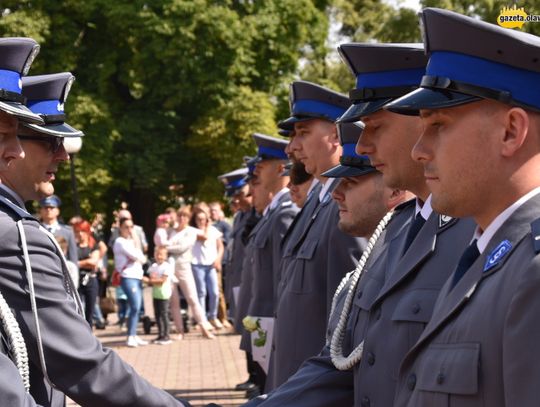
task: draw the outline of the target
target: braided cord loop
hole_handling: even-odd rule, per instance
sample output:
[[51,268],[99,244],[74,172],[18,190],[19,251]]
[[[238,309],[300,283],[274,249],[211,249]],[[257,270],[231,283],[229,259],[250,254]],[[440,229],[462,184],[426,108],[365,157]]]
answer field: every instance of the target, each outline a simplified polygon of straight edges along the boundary
[[348,274],[341,282],[333,298],[332,306],[330,315],[332,315],[336,306],[338,296],[350,280],[346,299],[337,324],[331,339],[330,348],[331,359],[335,367],[339,370],[349,370],[360,361],[363,353],[364,340],[347,356],[343,356],[343,343],[347,322],[355,292],[357,284],[363,273],[364,268],[375,245],[380,236],[393,216],[393,212],[388,212],[379,223],[369,240],[365,250],[364,250],[356,268],[353,272]]
[[26,390],[28,392],[30,388],[29,365],[26,345],[18,324],[10,308],[0,292],[0,319],[10,347],[11,356],[19,372]]

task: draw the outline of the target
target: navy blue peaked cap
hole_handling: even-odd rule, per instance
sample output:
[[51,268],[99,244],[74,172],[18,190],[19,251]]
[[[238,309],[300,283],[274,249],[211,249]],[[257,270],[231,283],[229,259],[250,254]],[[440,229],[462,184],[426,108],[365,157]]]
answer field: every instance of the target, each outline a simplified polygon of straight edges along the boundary
[[349,99],[344,95],[319,85],[305,81],[295,81],[290,86],[289,100],[291,116],[277,124],[279,128],[290,131],[294,130],[294,123],[314,119],[322,119],[334,122],[341,116],[350,105]]
[[243,160],[248,170],[247,174],[245,177],[245,181],[248,182],[252,179],[255,178],[254,172],[256,164],[260,161],[259,160],[257,156],[252,157],[250,156],[245,156],[244,155]]
[[347,65],[356,79],[356,88],[350,91],[350,98],[353,104],[338,120],[344,122],[354,122],[381,109],[387,103],[402,96],[419,87],[428,59],[424,52],[423,44],[384,44],[362,43],[350,43],[339,45],[338,50],[343,60]]
[[38,132],[59,137],[80,137],[84,135],[82,131],[76,129],[65,123],[64,105],[75,77],[70,72],[59,73],[46,75],[30,76],[23,78],[23,94],[27,99],[27,106],[31,109],[33,113],[40,115],[44,121],[44,125],[28,124],[24,125]]
[[35,123],[43,123],[43,120],[37,115],[31,112],[25,105],[25,99],[22,93],[22,76],[27,74],[35,57],[39,52],[39,46],[36,41],[30,38],[0,38],[0,110],[12,115],[24,122]]
[[501,27],[446,10],[434,8],[426,8],[420,14],[426,51],[430,57],[425,76],[422,78],[421,88],[387,105],[388,110],[405,114],[417,114],[419,109],[433,109],[450,107],[485,99],[493,99],[506,104],[528,108],[540,112],[540,38],[534,35]]
[[222,181],[225,187],[225,197],[231,197],[244,186],[247,184],[246,177],[248,173],[248,167],[243,167],[232,171],[218,176],[218,180]]
[[257,160],[259,161],[271,159],[287,160],[288,157],[285,151],[289,141],[258,133],[254,133],[252,136],[257,146]]
[[328,177],[334,178],[345,177],[352,177],[364,175],[377,171],[371,164],[367,156],[358,155],[355,150],[358,140],[362,133],[365,125],[361,122],[340,122],[337,126],[338,133],[343,150],[340,160],[340,164],[330,169],[321,175]]
[[51,195],[42,199],[38,202],[40,207],[59,207],[61,206],[61,202],[60,198],[56,195]]

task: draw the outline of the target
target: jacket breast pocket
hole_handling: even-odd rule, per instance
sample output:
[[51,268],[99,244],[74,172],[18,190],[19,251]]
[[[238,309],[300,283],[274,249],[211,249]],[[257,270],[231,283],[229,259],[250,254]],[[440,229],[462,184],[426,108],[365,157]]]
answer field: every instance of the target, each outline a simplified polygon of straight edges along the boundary
[[451,395],[474,395],[478,393],[478,387],[480,347],[480,343],[455,343],[453,344],[434,344],[430,346],[422,356],[418,365],[417,376],[417,389],[421,392],[420,397],[423,397],[422,393],[426,391],[428,398],[430,393],[440,393],[449,395],[451,400]]
[[399,301],[392,315],[391,319],[394,321],[405,321],[427,323],[431,317],[439,292],[437,289],[415,289],[404,293],[402,297]]
[[355,296],[353,302],[354,306],[363,309],[361,310],[369,311],[380,292],[383,286],[384,282],[378,279],[374,278],[368,273],[361,277],[361,278],[356,289]]
[[257,233],[257,234],[254,239],[253,243],[256,248],[261,249],[265,247],[269,239],[269,234],[268,232],[266,233]]
[[304,294],[311,293],[315,287],[315,282],[312,281],[315,276],[312,269],[314,265],[311,263],[315,255],[318,244],[318,239],[306,239],[298,250],[294,260],[295,266],[293,270],[290,270],[293,272],[291,284],[290,288],[291,292],[298,294]]

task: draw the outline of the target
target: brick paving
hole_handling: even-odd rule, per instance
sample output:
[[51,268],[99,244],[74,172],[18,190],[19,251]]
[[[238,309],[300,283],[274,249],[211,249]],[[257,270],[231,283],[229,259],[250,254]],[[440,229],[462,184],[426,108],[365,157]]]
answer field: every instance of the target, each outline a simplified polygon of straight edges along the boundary
[[[204,406],[208,403],[214,402],[225,407],[239,406],[246,401],[244,392],[234,391],[234,386],[247,378],[244,353],[238,349],[240,339],[239,335],[224,332],[219,332],[214,340],[205,339],[196,331],[189,332],[182,340],[178,340],[169,345],[150,344],[139,348],[129,348],[125,346],[126,334],[116,326],[108,326],[106,330],[95,332],[104,345],[113,349],[140,374],[154,385],[167,391],[176,396],[180,396],[186,399],[195,407]],[[151,335],[139,335],[144,339],[150,341],[156,337],[157,328],[153,326]],[[68,401],[68,407],[78,406],[72,401]],[[113,321],[112,315],[108,318]]]

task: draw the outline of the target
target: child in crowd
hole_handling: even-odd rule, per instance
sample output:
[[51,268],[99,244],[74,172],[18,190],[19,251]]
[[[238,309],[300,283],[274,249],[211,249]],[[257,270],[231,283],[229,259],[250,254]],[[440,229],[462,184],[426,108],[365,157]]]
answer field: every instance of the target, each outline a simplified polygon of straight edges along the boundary
[[154,253],[155,261],[149,269],[149,282],[153,287],[153,303],[156,321],[158,328],[158,337],[152,342],[163,345],[172,343],[169,336],[169,302],[172,292],[172,288],[171,279],[174,272],[174,266],[168,261],[168,252],[166,246],[156,246]]
[[169,214],[160,214],[156,219],[156,228],[153,239],[155,246],[167,246],[169,241],[168,236],[169,238],[169,231],[171,220]]

